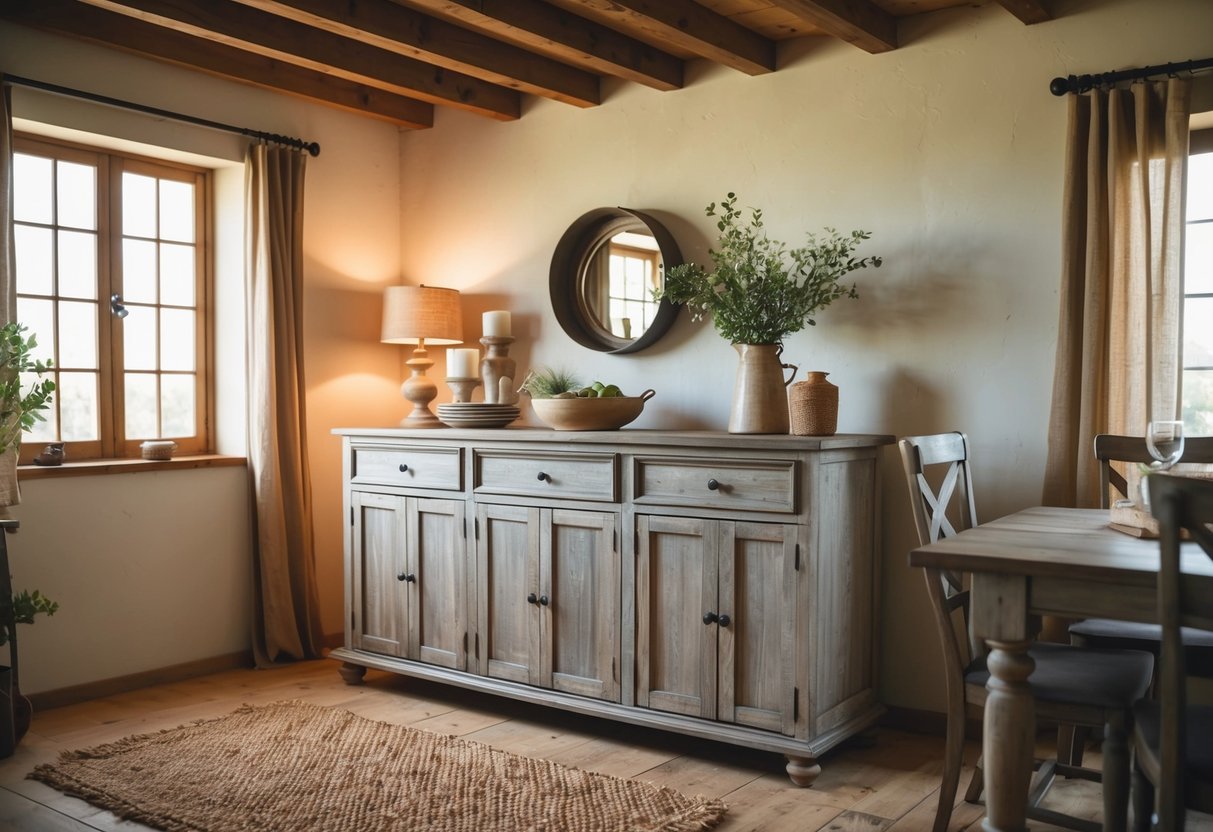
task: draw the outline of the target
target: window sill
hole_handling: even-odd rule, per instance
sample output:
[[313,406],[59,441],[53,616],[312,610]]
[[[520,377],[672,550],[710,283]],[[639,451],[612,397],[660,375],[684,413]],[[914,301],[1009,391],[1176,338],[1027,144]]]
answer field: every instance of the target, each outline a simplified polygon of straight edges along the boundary
[[210,454],[181,456],[168,460],[115,459],[88,460],[76,462],[66,462],[58,466],[18,465],[18,480],[23,481],[64,477],[138,473],[154,471],[244,466],[247,461],[245,457]]

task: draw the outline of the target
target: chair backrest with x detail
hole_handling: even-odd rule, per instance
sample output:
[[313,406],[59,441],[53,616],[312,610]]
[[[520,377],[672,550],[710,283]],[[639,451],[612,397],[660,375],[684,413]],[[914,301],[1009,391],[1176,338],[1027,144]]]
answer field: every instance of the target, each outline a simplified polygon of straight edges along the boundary
[[[919,544],[924,546],[977,525],[966,434],[958,432],[944,434],[903,437],[899,443]],[[951,618],[957,608],[962,610],[964,631],[968,630],[969,593],[963,574],[946,570],[927,569],[924,574],[944,645],[949,673],[959,679],[965,659],[952,627]],[[938,491],[931,484],[927,470],[943,472]],[[968,655],[976,655],[979,648],[969,636]]]
[[[944,434],[904,437],[899,443],[907,480],[911,485],[911,500],[920,545],[926,545],[976,525],[976,514],[968,452],[968,439],[964,433],[954,432]],[[947,466],[937,492],[927,478],[927,469],[942,465]],[[948,512],[954,508],[955,524]]]

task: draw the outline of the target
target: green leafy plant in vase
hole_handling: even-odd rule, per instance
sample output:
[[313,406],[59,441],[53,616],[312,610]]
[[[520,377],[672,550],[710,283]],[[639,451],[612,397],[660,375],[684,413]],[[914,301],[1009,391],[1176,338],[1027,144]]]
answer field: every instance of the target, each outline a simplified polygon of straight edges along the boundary
[[[729,427],[731,433],[788,433],[787,389],[798,368],[780,361],[785,337],[817,323],[813,316],[841,297],[858,298],[856,286],[841,283],[848,273],[883,263],[879,256],[857,257],[856,250],[871,234],[859,229],[844,235],[827,228],[823,235],[808,234],[806,243],[794,249],[767,236],[761,209],[738,209],[736,193],[730,192],[720,204],[712,203],[706,207],[707,216],[717,218],[718,244],[709,250],[713,270],[690,261],[669,270],[655,298],[685,305],[697,321],[710,312],[716,331],[738,350],[740,362]],[[785,379],[783,370],[792,370],[792,376]]]
[[[38,421],[45,421],[42,413],[50,404],[55,385],[52,380],[39,378],[50,369],[50,364],[32,357],[37,344],[36,337],[21,324],[14,322],[0,327],[0,456],[18,453],[24,433],[32,429]],[[0,565],[0,645],[9,644],[11,685],[0,687],[0,697],[10,696],[11,724],[8,719],[8,707],[0,711],[0,756],[8,756],[29,727],[32,711],[29,700],[20,693],[16,624],[32,624],[38,614],[54,615],[59,605],[36,590],[13,592],[5,544],[3,561]],[[15,530],[15,523],[9,522],[4,532]]]

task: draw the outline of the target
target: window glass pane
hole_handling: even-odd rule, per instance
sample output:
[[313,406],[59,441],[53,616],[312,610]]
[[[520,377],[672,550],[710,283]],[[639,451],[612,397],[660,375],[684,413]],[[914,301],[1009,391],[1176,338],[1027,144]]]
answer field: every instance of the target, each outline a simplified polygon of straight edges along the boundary
[[16,275],[17,292],[50,295],[53,291],[53,234],[50,229],[14,224]]
[[163,239],[194,243],[194,189],[193,184],[168,180],[160,180],[160,235]]
[[156,309],[147,307],[129,306],[129,315],[120,321],[124,331],[124,358],[125,368],[129,370],[156,370],[157,351],[156,346]]
[[15,153],[13,163],[14,220],[42,223],[50,224],[53,220],[52,185],[52,163],[50,159]]
[[155,375],[144,373],[125,373],[125,427],[127,439],[140,439],[157,438],[157,387]]
[[1183,417],[1186,435],[1203,436],[1213,435],[1213,370],[1185,370],[1183,374]]
[[195,248],[191,246],[171,244],[160,244],[160,303],[172,305],[191,306],[195,304]]
[[59,330],[60,338],[58,363],[60,367],[71,369],[97,369],[97,304],[89,302],[64,302],[59,303]]
[[1213,367],[1213,298],[1187,298],[1184,307],[1184,329],[1183,362],[1184,367]]
[[[59,397],[59,391],[55,390],[49,407],[40,413],[45,421],[36,420],[32,429],[25,433],[23,441],[33,442],[58,440],[56,410],[55,405]],[[28,393],[35,383],[48,378],[55,381],[53,374],[45,374],[41,376],[33,373],[23,373],[21,377],[21,387],[23,395]]]
[[155,303],[157,299],[156,292],[156,258],[157,244],[150,241],[123,239],[122,296],[127,301],[137,303]]
[[1189,223],[1186,229],[1186,244],[1184,270],[1185,292],[1190,293],[1213,293],[1213,222],[1206,223]]
[[96,233],[64,231],[60,231],[58,235],[59,247],[58,258],[59,295],[69,297],[95,299],[97,282],[97,242]]
[[194,351],[195,343],[194,312],[188,310],[168,309],[161,309],[160,354],[160,369],[166,370],[191,371],[195,369],[195,360]]
[[59,386],[55,393],[58,398],[62,422],[62,434],[60,438],[64,441],[96,441],[99,437],[98,376],[94,373],[60,372],[59,377]]
[[191,375],[163,375],[161,379],[161,391],[162,435],[166,437],[189,437],[195,434],[194,416],[195,412],[195,377]]
[[626,298],[641,298],[644,294],[644,282],[645,262],[635,258],[626,258],[625,294]]
[[58,217],[57,221],[59,225],[92,230],[96,229],[96,170],[94,166],[63,161],[59,161],[57,167]]
[[1186,216],[1188,221],[1213,218],[1213,153],[1203,153],[1189,156],[1188,185],[1188,200]]
[[122,233],[126,235],[148,237],[156,237],[156,180],[151,177],[124,172],[122,179],[122,204],[123,224]]
[[33,336],[37,343],[31,351],[31,357],[35,360],[50,361],[54,359],[55,330],[54,321],[54,309],[52,301],[17,297],[17,320],[28,328],[27,337]]

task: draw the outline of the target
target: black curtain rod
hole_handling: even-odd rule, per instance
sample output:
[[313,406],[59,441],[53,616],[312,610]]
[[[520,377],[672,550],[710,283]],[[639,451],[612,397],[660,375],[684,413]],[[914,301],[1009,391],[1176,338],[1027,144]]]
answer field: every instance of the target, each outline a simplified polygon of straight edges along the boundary
[[1050,82],[1049,89],[1056,96],[1062,96],[1068,93],[1084,93],[1096,87],[1109,86],[1122,81],[1142,80],[1154,76],[1172,76],[1182,72],[1191,72],[1213,68],[1213,58],[1149,66],[1139,68],[1092,75],[1057,77]]
[[98,94],[17,76],[5,74],[2,81],[6,84],[14,84],[115,107],[139,112],[217,130],[233,133],[306,151],[315,158],[320,152],[320,144],[300,139],[231,125],[122,100]]

